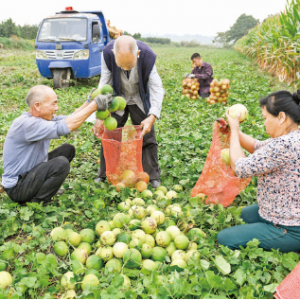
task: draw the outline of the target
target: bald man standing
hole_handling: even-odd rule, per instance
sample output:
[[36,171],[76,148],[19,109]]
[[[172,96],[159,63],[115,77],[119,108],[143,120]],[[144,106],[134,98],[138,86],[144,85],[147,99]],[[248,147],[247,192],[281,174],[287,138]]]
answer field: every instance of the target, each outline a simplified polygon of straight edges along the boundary
[[39,85],[30,89],[26,98],[26,102],[29,107],[29,111],[22,114],[21,116],[14,120],[9,130],[4,143],[3,158],[4,173],[2,177],[2,184],[10,199],[21,204],[28,202],[43,202],[45,205],[56,194],[69,172],[70,168],[70,163],[75,155],[75,146],[68,144],[64,144],[48,153],[50,143],[51,139],[57,139],[61,136],[66,135],[78,128],[91,114],[97,110],[105,111],[112,100],[112,95],[102,95],[97,97],[90,103],[87,101],[70,116],[54,116],[58,110],[58,101],[56,93],[49,86]]
[[[160,184],[160,169],[158,163],[158,147],[153,124],[160,116],[164,94],[163,85],[155,65],[156,55],[148,45],[129,36],[123,35],[110,43],[104,48],[102,56],[102,65],[101,78],[99,84],[99,88],[106,84],[112,85],[116,95],[124,97],[127,103],[125,110],[112,113],[112,116],[117,119],[119,128],[124,126],[130,114],[133,125],[140,125],[142,129],[143,144],[142,161],[144,171],[149,174],[151,185],[156,189]],[[103,182],[106,177],[106,169],[105,160],[102,147],[99,173],[94,182]],[[96,136],[102,129],[103,125],[103,121],[97,120],[93,130]]]

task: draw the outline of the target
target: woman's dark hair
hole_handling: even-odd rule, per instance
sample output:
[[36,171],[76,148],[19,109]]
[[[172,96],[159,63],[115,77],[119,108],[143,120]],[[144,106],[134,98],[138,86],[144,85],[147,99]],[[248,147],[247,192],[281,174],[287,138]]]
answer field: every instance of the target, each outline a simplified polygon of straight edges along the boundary
[[196,58],[201,58],[200,54],[199,53],[195,53],[191,56],[191,60],[192,60]]
[[271,114],[276,117],[278,116],[280,112],[283,112],[290,117],[293,121],[294,122],[298,124],[300,123],[300,105],[299,107],[300,99],[300,90],[297,90],[297,92],[292,94],[290,92],[283,90],[275,92],[274,92],[269,95],[266,97],[260,100],[260,107],[266,107],[267,111]]

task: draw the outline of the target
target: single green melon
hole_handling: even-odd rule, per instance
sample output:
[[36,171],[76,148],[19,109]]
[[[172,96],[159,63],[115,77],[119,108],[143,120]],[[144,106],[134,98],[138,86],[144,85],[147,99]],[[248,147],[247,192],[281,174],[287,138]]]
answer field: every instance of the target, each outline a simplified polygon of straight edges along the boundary
[[106,129],[112,131],[116,129],[118,124],[116,119],[112,117],[107,117],[109,118],[106,118],[104,122],[104,127],[105,125]]
[[104,110],[106,111],[97,111],[96,114],[97,119],[104,120],[109,117],[110,113],[109,110]]

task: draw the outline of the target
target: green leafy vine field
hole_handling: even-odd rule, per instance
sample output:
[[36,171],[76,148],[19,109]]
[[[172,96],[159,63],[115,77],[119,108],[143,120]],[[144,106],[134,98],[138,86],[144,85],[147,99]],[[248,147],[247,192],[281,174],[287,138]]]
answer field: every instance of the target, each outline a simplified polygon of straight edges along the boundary
[[[248,108],[249,117],[241,126],[243,131],[259,139],[267,139],[258,102],[259,98],[275,90],[288,88],[261,70],[249,59],[236,51],[211,48],[194,49],[190,48],[153,47],[158,55],[157,67],[166,91],[161,119],[156,122],[156,131],[159,148],[159,161],[162,172],[161,176],[162,184],[170,190],[176,184],[182,185],[184,189],[173,202],[179,203],[183,208],[187,206],[197,228],[201,228],[207,235],[198,244],[200,259],[190,262],[185,270],[178,271],[166,269],[150,274],[124,269],[124,273],[131,279],[130,289],[123,288],[123,277],[104,268],[100,269],[99,288],[82,290],[76,287],[76,298],[197,298],[272,298],[275,288],[294,267],[300,259],[296,253],[282,254],[275,250],[271,252],[264,251],[258,247],[259,241],[251,241],[245,249],[233,251],[218,245],[216,239],[218,232],[223,229],[241,223],[240,214],[242,207],[256,202],[256,178],[253,178],[248,187],[238,196],[230,207],[224,208],[219,205],[205,205],[190,197],[191,190],[201,173],[212,140],[212,123],[219,117],[224,117],[226,108],[236,103],[242,103]],[[70,173],[63,186],[65,194],[54,197],[50,205],[44,206],[32,202],[25,206],[21,206],[11,201],[5,193],[0,194],[0,266],[12,275],[14,282],[6,289],[0,289],[0,298],[61,298],[65,291],[61,284],[61,276],[71,270],[70,253],[63,258],[55,256],[50,233],[53,228],[60,226],[78,231],[84,228],[94,229],[99,220],[111,220],[111,216],[118,212],[117,205],[128,198],[139,197],[139,193],[134,190],[125,189],[119,194],[112,186],[95,184],[93,180],[99,166],[100,141],[93,136],[90,123],[85,123],[80,129],[68,136],[51,142],[50,150],[66,142],[73,144],[77,150],[76,157],[72,163]],[[52,82],[40,77],[35,62],[34,52],[6,50],[0,53],[0,176],[3,172],[2,155],[5,136],[13,120],[26,110],[25,97],[30,87],[40,83],[52,86]],[[200,51],[204,61],[212,63],[215,79],[230,78],[231,85],[227,106],[219,105],[209,105],[201,100],[181,100],[183,74],[191,70],[190,54]],[[97,87],[99,77],[86,81],[72,82],[70,89],[56,91],[59,101],[59,114],[69,114],[83,103],[92,87]],[[105,200],[105,208],[99,208],[97,204],[99,199]],[[75,282],[81,282],[84,275],[76,275]],[[41,261],[39,253],[43,253],[47,256]],[[92,254],[98,249],[93,244]],[[12,253],[9,258],[3,254]]]

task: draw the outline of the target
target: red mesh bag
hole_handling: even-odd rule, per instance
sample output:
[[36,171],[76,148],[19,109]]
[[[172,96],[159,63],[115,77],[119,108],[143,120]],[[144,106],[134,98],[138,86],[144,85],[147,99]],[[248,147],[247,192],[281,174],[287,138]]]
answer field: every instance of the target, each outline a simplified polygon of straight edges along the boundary
[[280,299],[300,299],[300,263],[298,263],[291,273],[286,276],[286,277],[280,284],[276,289],[276,293],[274,295],[275,298]]
[[115,185],[122,182],[126,187],[135,187],[135,184],[140,181],[149,182],[149,177],[147,173],[143,172],[142,159],[142,152],[143,138],[141,138],[141,131],[140,126],[127,126],[125,127],[119,128],[112,131],[105,129],[100,136],[102,143],[106,165],[106,175],[109,182]]
[[219,119],[213,123],[213,139],[202,173],[199,178],[191,193],[191,197],[195,197],[200,193],[207,195],[206,203],[222,204],[225,208],[230,205],[238,194],[249,184],[251,178],[241,179],[235,176],[232,170],[221,158],[221,153],[222,149],[229,148],[230,136],[229,130],[221,124],[225,125],[225,121],[223,119]]

